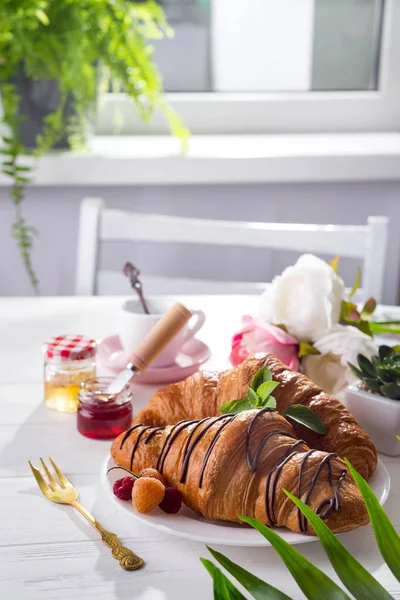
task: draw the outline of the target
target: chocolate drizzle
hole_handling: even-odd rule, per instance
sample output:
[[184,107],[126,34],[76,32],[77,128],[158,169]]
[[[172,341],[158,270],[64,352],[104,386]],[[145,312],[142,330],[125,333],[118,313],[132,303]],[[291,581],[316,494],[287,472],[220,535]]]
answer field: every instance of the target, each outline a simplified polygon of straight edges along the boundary
[[[319,477],[325,465],[328,470],[328,480],[332,490],[332,495],[321,502],[314,511],[325,521],[333,511],[341,511],[340,494],[340,487],[347,473],[344,469],[337,481],[333,482],[331,459],[336,457],[336,453],[331,453],[324,456],[318,465],[312,477],[310,485],[306,491],[302,490],[305,470],[309,457],[318,451],[313,449],[303,450],[298,447],[307,444],[302,440],[297,440],[296,436],[287,431],[281,430],[269,432],[263,436],[257,446],[253,455],[251,446],[252,436],[257,421],[265,412],[273,412],[275,409],[265,408],[256,412],[248,425],[246,439],[246,459],[250,472],[255,473],[259,465],[263,451],[268,441],[275,436],[282,436],[296,440],[286,450],[278,462],[267,475],[264,496],[266,514],[269,526],[273,527],[277,525],[275,506],[279,477],[285,465],[298,453],[303,453],[298,476],[297,495],[300,499],[304,494],[304,503],[308,503],[317,484]],[[163,443],[155,468],[162,474],[166,459],[175,441],[183,430],[194,425],[187,437],[182,453],[181,471],[179,481],[182,484],[186,482],[190,460],[194,450],[200,441],[215,424],[217,428],[210,440],[203,461],[197,487],[202,488],[206,468],[213,450],[224,429],[237,418],[239,414],[226,414],[216,418],[208,417],[198,420],[183,420],[174,425],[170,430]],[[146,426],[139,432],[132,449],[130,461],[130,470],[132,470],[134,455],[145,432],[152,429],[144,442],[146,445],[160,431],[166,428]],[[298,514],[299,529],[303,533],[307,532],[308,522],[299,509]],[[134,425],[124,434],[120,446],[120,450],[129,437],[140,425]]]
[[132,471],[132,467],[134,458],[134,455],[141,439],[143,435],[147,430],[152,429],[152,427],[150,426],[145,426],[139,434],[132,449],[130,461],[130,471]]
[[157,427],[149,434],[144,443],[145,443],[146,446],[149,442],[154,436],[154,435],[160,431],[165,429],[165,426],[160,426],[162,427]]

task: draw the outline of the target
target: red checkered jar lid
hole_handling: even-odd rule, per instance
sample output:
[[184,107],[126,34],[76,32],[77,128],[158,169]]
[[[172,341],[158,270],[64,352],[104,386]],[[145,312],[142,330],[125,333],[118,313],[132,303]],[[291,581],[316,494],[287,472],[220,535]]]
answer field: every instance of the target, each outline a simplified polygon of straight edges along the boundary
[[61,361],[65,361],[82,360],[94,356],[96,352],[96,341],[86,336],[80,335],[59,335],[61,336],[52,337],[48,342],[43,345],[43,349],[45,356],[49,359],[53,359]]

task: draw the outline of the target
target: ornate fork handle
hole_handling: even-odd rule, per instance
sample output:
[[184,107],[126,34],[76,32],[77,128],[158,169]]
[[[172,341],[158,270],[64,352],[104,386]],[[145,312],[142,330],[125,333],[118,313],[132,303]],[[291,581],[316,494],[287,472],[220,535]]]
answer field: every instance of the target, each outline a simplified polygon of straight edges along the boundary
[[144,565],[144,561],[129,549],[122,545],[117,535],[103,528],[82,505],[75,501],[71,504],[79,511],[100,534],[104,543],[112,548],[112,556],[118,560],[121,567],[126,570],[130,571],[139,569]]

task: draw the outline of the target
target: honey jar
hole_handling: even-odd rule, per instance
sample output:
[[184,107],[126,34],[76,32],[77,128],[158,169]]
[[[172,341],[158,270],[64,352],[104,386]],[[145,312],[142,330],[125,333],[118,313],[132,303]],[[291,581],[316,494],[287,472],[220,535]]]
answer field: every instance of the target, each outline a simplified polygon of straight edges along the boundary
[[78,397],[81,383],[86,380],[95,377],[96,373],[95,357],[96,353],[96,344],[95,340],[83,335],[60,335],[50,339],[43,347],[45,359],[44,366],[44,395],[46,407],[62,412],[76,412],[78,407]]

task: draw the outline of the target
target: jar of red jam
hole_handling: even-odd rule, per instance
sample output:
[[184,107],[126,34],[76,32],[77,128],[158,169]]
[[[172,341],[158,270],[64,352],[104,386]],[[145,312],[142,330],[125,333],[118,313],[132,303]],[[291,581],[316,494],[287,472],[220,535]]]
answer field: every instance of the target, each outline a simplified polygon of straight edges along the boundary
[[79,432],[84,436],[95,439],[113,439],[130,427],[132,420],[132,393],[128,384],[119,394],[111,394],[107,391],[110,383],[114,380],[110,377],[97,377],[82,382],[80,386],[79,397],[79,403],[77,413],[77,427]]

